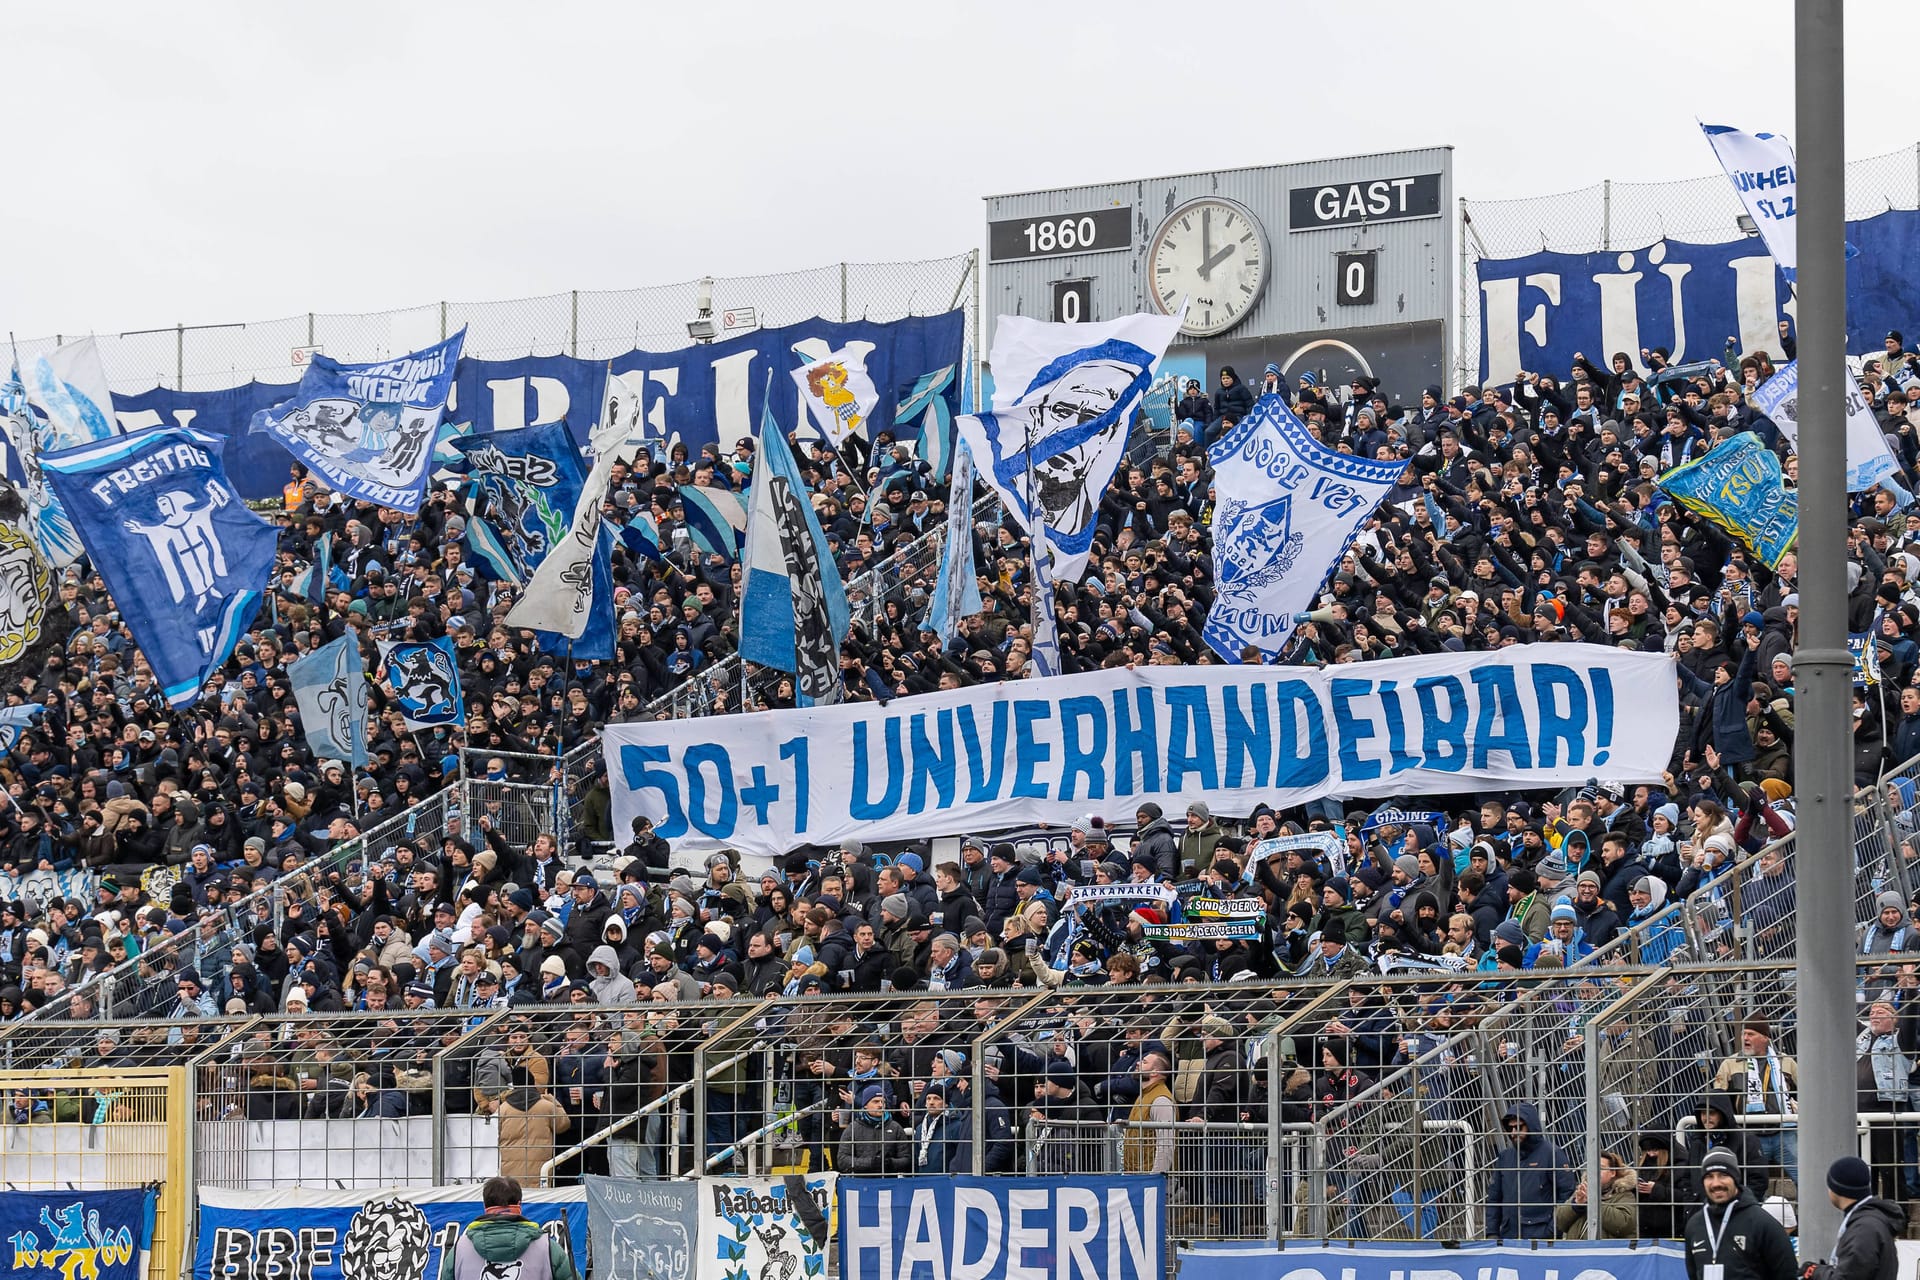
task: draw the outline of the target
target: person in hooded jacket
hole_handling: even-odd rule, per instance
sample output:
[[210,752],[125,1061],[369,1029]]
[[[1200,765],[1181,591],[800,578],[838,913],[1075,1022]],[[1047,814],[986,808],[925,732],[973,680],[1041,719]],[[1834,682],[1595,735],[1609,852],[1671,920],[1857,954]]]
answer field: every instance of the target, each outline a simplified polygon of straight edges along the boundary
[[1486,1236],[1490,1239],[1553,1239],[1555,1207],[1571,1197],[1579,1180],[1564,1152],[1543,1134],[1536,1107],[1530,1103],[1518,1103],[1501,1118],[1509,1144],[1498,1153],[1494,1163],[1486,1214]]
[[1873,1195],[1873,1170],[1858,1156],[1843,1156],[1831,1164],[1826,1179],[1829,1201],[1843,1213],[1835,1247],[1824,1262],[1812,1265],[1802,1273],[1806,1280],[1895,1280],[1901,1269],[1896,1243],[1906,1227],[1906,1216],[1898,1204]]
[[506,1274],[539,1274],[540,1267],[528,1270],[523,1264],[540,1251],[544,1251],[544,1271],[549,1280],[581,1280],[563,1237],[550,1234],[539,1224],[526,1219],[521,1212],[522,1184],[512,1177],[490,1178],[482,1188],[483,1216],[467,1224],[454,1248],[445,1249],[438,1280],[482,1280]]
[[1177,875],[1178,846],[1171,827],[1165,820],[1160,806],[1152,801],[1140,805],[1136,814],[1138,826],[1130,851],[1131,860],[1137,864],[1144,863],[1151,868],[1153,880],[1173,881]]
[[1696,1200],[1704,1194],[1700,1179],[1707,1158],[1717,1151],[1725,1151],[1744,1180],[1746,1190],[1757,1203],[1763,1201],[1768,1189],[1769,1167],[1755,1157],[1750,1132],[1735,1124],[1736,1109],[1729,1095],[1713,1093],[1702,1098],[1698,1110],[1699,1125],[1686,1134],[1683,1148],[1676,1155],[1676,1166],[1684,1163],[1685,1168],[1676,1170],[1675,1179],[1682,1192]]
[[618,954],[612,946],[603,943],[591,953],[588,960],[589,986],[597,1003],[603,1005],[620,1005],[637,1001],[637,992],[633,983],[623,972]]
[[1701,1187],[1706,1203],[1688,1219],[1684,1233],[1687,1274],[1691,1280],[1770,1280],[1794,1280],[1798,1269],[1791,1241],[1784,1227],[1741,1182],[1741,1167],[1731,1150],[1721,1149],[1709,1152],[1701,1169]]

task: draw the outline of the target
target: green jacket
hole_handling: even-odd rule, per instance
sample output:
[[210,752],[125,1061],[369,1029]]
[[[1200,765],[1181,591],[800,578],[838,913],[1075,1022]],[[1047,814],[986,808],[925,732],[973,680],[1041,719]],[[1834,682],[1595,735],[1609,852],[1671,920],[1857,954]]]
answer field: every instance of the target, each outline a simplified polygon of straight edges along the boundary
[[[517,1260],[543,1231],[541,1226],[522,1217],[484,1216],[469,1223],[465,1229],[465,1236],[476,1252],[490,1263],[505,1263]],[[553,1280],[581,1280],[565,1245],[558,1240],[549,1239],[549,1264]],[[440,1280],[454,1280],[456,1251],[451,1247],[444,1249]]]

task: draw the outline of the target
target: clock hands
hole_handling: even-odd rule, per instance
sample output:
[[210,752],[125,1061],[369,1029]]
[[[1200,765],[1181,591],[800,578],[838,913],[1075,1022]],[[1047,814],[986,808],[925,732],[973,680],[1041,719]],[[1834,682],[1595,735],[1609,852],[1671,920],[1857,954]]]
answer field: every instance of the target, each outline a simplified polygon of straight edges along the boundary
[[1210,231],[1210,221],[1211,209],[1202,208],[1202,250],[1203,264],[1200,270],[1201,279],[1206,279],[1213,263],[1213,256]]
[[1216,253],[1206,255],[1197,270],[1202,280],[1210,280],[1210,274],[1213,268],[1217,266],[1233,254],[1236,248],[1235,244],[1228,244]]

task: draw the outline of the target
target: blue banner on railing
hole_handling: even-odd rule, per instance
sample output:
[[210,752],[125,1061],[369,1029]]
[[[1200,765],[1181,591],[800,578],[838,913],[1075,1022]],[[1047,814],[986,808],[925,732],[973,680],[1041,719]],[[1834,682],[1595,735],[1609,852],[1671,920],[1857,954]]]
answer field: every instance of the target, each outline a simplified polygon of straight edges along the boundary
[[[194,1280],[249,1280],[264,1276],[299,1277],[303,1280],[365,1280],[366,1276],[416,1280],[439,1276],[442,1262],[467,1227],[484,1212],[478,1185],[387,1190],[332,1192],[301,1189],[261,1192],[201,1188]],[[521,1214],[565,1242],[577,1267],[585,1268],[588,1243],[586,1199],[584,1189],[527,1188]]]
[[1165,1183],[1161,1176],[1055,1177],[840,1178],[839,1185],[840,1278],[847,1280],[1005,1280],[1011,1277],[1043,1275],[1053,1280],[1156,1280],[1164,1273]]
[[[553,355],[501,360],[459,359],[445,422],[465,435],[563,422],[583,450],[602,406],[609,372],[642,389],[637,444],[663,457],[672,442],[684,442],[695,455],[703,444],[718,443],[724,452],[758,425],[769,385],[776,396],[775,417],[785,429],[804,422],[803,439],[814,433],[790,372],[836,350],[859,352],[878,398],[871,419],[893,425],[897,408],[929,374],[950,373],[963,359],[965,316],[961,311],[889,322],[811,320],[718,342],[662,352],[635,350],[608,360]],[[232,438],[223,460],[235,489],[251,501],[279,495],[292,460],[269,435],[248,435],[253,414],[289,399],[295,388],[290,384],[256,382],[220,391],[192,392],[161,388],[113,398],[123,428],[180,424]],[[906,443],[918,437],[918,420],[887,428]],[[945,384],[950,410],[956,405],[959,380],[949,377]]]
[[0,1193],[0,1240],[4,1240],[3,1260],[10,1275],[27,1280],[73,1280],[77,1275],[92,1280],[139,1280],[143,1270],[142,1254],[151,1247],[156,1189],[136,1188],[127,1190]]
[[1685,1258],[1678,1245],[1622,1242],[1548,1244],[1538,1249],[1479,1244],[1443,1249],[1427,1244],[1287,1247],[1283,1252],[1268,1245],[1203,1245],[1179,1251],[1178,1273],[1182,1280],[1384,1280],[1471,1280],[1496,1275],[1501,1280],[1548,1280],[1577,1275],[1583,1280],[1685,1280]]

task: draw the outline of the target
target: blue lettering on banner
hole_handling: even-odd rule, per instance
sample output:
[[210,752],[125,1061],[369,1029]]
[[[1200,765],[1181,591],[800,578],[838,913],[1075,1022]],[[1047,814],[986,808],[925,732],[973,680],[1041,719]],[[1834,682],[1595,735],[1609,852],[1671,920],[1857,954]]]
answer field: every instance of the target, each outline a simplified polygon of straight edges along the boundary
[[1043,1275],[1052,1280],[1157,1280],[1164,1272],[1165,1182],[1161,1176],[1136,1175],[1063,1179],[1026,1177],[842,1178],[837,1182],[841,1280],[1015,1280]]
[[[1686,1260],[1676,1244],[1626,1241],[1544,1243],[1536,1249],[1475,1242],[1441,1249],[1426,1243],[1371,1244],[1352,1247],[1299,1245],[1290,1242],[1285,1250],[1239,1244],[1203,1244],[1179,1250],[1177,1271],[1182,1280],[1472,1280],[1497,1277],[1501,1280],[1553,1280],[1576,1276],[1583,1280],[1686,1280]],[[1397,1210],[1408,1224],[1412,1223],[1412,1195],[1396,1193]],[[1422,1210],[1437,1222],[1439,1210],[1436,1204]]]
[[[1761,240],[1744,239],[1698,245],[1667,239],[1649,248],[1584,254],[1548,252],[1476,263],[1482,316],[1478,380],[1505,385],[1522,370],[1568,377],[1577,351],[1605,370],[1614,351],[1624,351],[1644,375],[1641,348],[1667,347],[1673,364],[1721,357],[1727,336],[1737,334],[1741,352],[1765,348],[1781,359],[1777,327],[1792,293]],[[1847,267],[1847,350],[1878,353],[1887,330],[1902,329],[1912,313],[1912,264],[1920,259],[1920,213],[1907,208],[1847,224],[1846,241],[1860,251]],[[1765,185],[1748,174],[1749,186]]]
[[[866,348],[865,366],[880,397],[871,420],[895,424],[899,402],[922,396],[929,376],[958,365],[964,346],[964,314],[956,311],[889,322],[814,320],[666,352],[634,351],[614,356],[536,356],[507,360],[459,359],[445,421],[475,435],[559,422],[584,451],[597,418],[609,372],[642,386],[641,441],[662,456],[674,441],[685,442],[694,453],[710,442],[729,450],[734,440],[753,434],[770,386],[778,397],[776,417],[790,422],[799,411],[799,394],[789,376],[799,349],[823,355],[859,342]],[[270,436],[248,434],[254,414],[289,399],[293,384],[256,382],[219,391],[192,392],[163,388],[114,397],[115,411],[128,431],[156,425],[188,425],[229,439],[224,461],[235,490],[249,500],[278,496],[287,472],[286,452]],[[891,428],[904,443],[918,437],[918,423],[944,418],[957,406],[958,383],[950,379],[936,396],[945,402]],[[416,368],[391,390],[407,390],[420,373]]]
[[[1291,805],[1332,793],[1351,797],[1459,793],[1494,787],[1658,779],[1679,725],[1671,657],[1583,647],[1576,666],[1557,648],[1414,657],[1288,675],[1258,666],[1107,671],[936,693],[893,703],[775,711],[748,718],[611,726],[605,735],[617,828],[646,814],[665,838],[772,859],[801,843],[914,837],[960,830],[1071,820],[1093,806],[1119,813],[1151,797],[1167,808],[1202,796],[1222,815],[1243,815],[1259,804]],[[1614,711],[1620,696],[1631,698],[1637,715],[1623,725]]]

